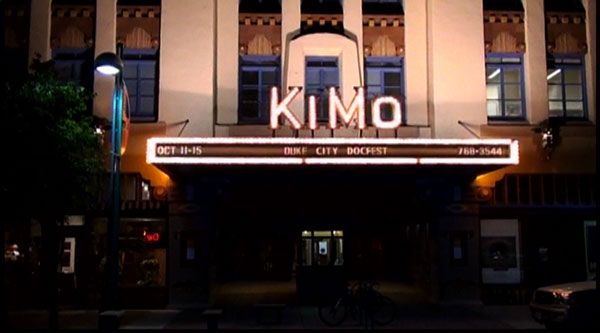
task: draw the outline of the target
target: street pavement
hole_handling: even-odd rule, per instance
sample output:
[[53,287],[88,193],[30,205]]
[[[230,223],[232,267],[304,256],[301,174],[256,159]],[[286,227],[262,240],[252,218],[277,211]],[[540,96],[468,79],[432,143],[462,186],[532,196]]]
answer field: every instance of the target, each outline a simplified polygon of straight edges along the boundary
[[[396,318],[391,324],[374,328],[385,330],[536,330],[544,328],[532,320],[527,305],[498,306],[464,305],[419,305],[400,307]],[[286,330],[290,329],[303,330],[322,330],[330,328],[319,321],[316,307],[306,306],[293,306],[289,305],[282,309],[281,319],[278,323],[273,313],[264,313],[259,322],[256,308],[249,306],[234,308],[225,308],[218,324],[218,329]],[[205,330],[208,324],[202,314],[205,309],[198,308],[194,309],[134,310],[125,310],[120,322],[120,330],[147,330],[158,329],[181,330]],[[98,312],[93,310],[60,311],[60,329],[95,330],[98,326]],[[8,312],[9,329],[31,329],[42,330],[47,327],[47,314],[43,311]],[[365,328],[358,322],[349,318],[336,329],[349,330]]]

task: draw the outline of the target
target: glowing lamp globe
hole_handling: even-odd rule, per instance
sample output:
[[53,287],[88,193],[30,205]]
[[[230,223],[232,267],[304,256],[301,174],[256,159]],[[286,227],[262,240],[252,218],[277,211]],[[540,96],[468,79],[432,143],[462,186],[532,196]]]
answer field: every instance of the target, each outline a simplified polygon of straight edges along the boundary
[[121,59],[115,54],[111,52],[106,52],[97,56],[95,63],[95,69],[99,72],[104,75],[109,75],[113,76],[116,75],[123,70],[124,65]]

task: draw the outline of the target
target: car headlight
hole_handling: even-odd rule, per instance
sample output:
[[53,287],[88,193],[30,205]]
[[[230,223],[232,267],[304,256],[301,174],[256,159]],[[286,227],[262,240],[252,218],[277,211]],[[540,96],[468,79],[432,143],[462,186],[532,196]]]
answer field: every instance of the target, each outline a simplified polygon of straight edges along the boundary
[[558,290],[560,291],[554,291],[553,293],[555,300],[562,304],[567,304],[569,301],[572,291],[562,290]]

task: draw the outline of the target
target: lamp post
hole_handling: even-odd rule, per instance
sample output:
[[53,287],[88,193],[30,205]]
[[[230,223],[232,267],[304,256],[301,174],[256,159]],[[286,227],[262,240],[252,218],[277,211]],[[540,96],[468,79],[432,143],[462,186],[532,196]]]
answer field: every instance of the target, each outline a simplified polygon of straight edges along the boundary
[[106,287],[103,304],[104,310],[116,310],[118,305],[118,279],[119,275],[118,248],[120,217],[120,165],[121,157],[123,108],[124,90],[123,73],[124,65],[121,58],[123,49],[122,44],[117,44],[117,53],[106,52],[97,56],[95,60],[95,68],[100,74],[115,76],[115,85],[113,93],[112,108],[111,154],[110,185],[110,208],[111,212],[107,228],[107,251],[105,268],[107,273],[106,280]]

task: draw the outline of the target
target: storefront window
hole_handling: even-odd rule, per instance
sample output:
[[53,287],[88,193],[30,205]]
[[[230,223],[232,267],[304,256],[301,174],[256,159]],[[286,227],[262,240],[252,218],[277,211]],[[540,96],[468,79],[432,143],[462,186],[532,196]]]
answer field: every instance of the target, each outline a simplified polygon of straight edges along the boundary
[[339,266],[343,265],[343,231],[338,230],[330,231],[302,231],[302,266],[329,266],[327,265]]
[[[120,222],[119,249],[119,258],[120,286],[125,288],[138,287],[164,287],[166,280],[166,224],[164,219],[156,218],[123,218]],[[96,229],[100,236],[97,243],[99,256],[105,256],[106,251],[105,247],[106,243],[106,219],[97,220],[97,225]],[[104,270],[105,262],[105,258],[100,261],[100,271]]]
[[121,251],[120,256],[122,267],[121,286],[125,287],[136,286],[164,286],[166,273],[166,252],[164,236],[164,229],[165,225],[163,220],[141,219],[122,221],[122,226],[120,240]]

